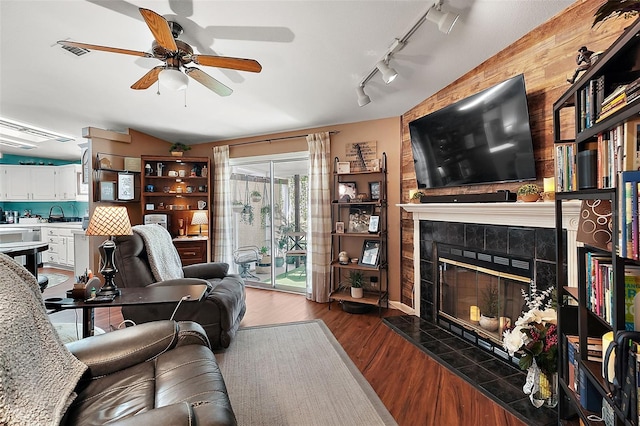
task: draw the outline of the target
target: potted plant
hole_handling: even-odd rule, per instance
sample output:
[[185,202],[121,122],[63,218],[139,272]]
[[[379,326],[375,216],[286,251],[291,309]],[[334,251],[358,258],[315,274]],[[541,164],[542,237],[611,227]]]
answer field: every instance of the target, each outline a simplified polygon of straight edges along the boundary
[[363,290],[364,272],[357,270],[354,271],[350,271],[348,280],[351,288],[351,297],[356,298],[363,298]]
[[490,284],[486,289],[482,291],[482,303],[480,307],[480,318],[479,325],[483,328],[489,331],[497,331],[499,324],[499,296],[497,284]]
[[255,190],[250,193],[251,201],[254,202],[260,202],[262,198],[261,198],[262,196],[260,192],[256,190]]
[[266,228],[268,216],[270,215],[271,211],[271,206],[267,205],[261,207],[260,211],[261,221],[261,226],[263,229]]
[[249,204],[244,204],[241,213],[241,221],[247,224],[251,225],[253,224],[254,216],[253,207]]
[[537,184],[525,184],[518,188],[517,193],[518,197],[523,201],[528,202],[534,202],[539,200],[541,191]]
[[271,260],[271,256],[268,254],[269,248],[263,245],[260,249],[261,258],[256,266],[256,273],[261,274],[269,274],[270,272]]
[[172,156],[183,156],[183,153],[191,149],[191,147],[182,143],[176,142],[171,146],[169,150]]
[[243,201],[235,200],[233,201],[232,202],[232,209],[234,213],[241,213],[243,209],[244,205]]
[[421,201],[421,197],[427,194],[421,191],[417,191],[412,195],[410,199],[410,203],[420,203]]

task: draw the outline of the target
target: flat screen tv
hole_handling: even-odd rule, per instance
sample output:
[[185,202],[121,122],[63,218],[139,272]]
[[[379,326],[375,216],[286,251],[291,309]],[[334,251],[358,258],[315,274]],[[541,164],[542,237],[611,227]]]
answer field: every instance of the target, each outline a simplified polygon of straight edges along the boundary
[[531,180],[536,178],[534,157],[524,79],[521,74],[409,123],[409,127],[418,188],[436,188],[469,185]]

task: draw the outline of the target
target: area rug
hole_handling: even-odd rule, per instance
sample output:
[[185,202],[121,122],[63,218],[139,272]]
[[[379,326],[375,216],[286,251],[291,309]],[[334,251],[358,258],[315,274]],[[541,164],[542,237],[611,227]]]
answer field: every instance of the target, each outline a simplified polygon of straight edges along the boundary
[[38,275],[46,276],[49,280],[47,288],[50,288],[60,284],[66,281],[66,280],[70,278],[62,274],[52,273],[41,273]]
[[227,350],[216,354],[239,425],[247,426],[266,425],[324,426],[333,425],[397,425],[372,388],[353,363],[322,320],[309,321],[265,326],[241,328]]

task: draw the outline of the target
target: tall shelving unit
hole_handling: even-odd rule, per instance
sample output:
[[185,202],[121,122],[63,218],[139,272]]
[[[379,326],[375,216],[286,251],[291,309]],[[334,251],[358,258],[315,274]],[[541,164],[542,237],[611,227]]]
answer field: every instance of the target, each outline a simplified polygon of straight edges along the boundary
[[[184,265],[206,262],[211,258],[209,246],[211,226],[205,226],[200,236],[200,225],[191,225],[193,214],[197,210],[204,210],[211,223],[210,160],[204,157],[150,156],[142,156],[142,193],[140,200],[143,214],[162,214],[167,215],[168,229]],[[199,209],[198,204],[204,204],[203,208]]]
[[[625,330],[625,265],[639,265],[638,261],[620,256],[619,238],[620,220],[620,189],[617,183],[617,176],[615,172],[610,180],[597,180],[596,188],[582,189],[592,185],[573,184],[556,193],[556,256],[557,264],[559,384],[559,424],[605,424],[593,421],[591,415],[601,416],[601,412],[591,412],[584,408],[586,395],[612,408],[614,425],[637,425],[637,419],[630,419],[621,409],[620,400],[610,393],[603,377],[602,362],[587,360],[589,338],[602,338],[605,333]],[[601,56],[554,105],[554,134],[556,145],[572,146],[573,156],[556,162],[556,180],[562,173],[564,178],[578,175],[587,176],[591,173],[601,174],[576,160],[577,155],[598,147],[599,169],[605,161],[599,142],[607,134],[640,113],[640,100],[626,103],[606,116],[602,101],[619,87],[631,83],[640,76],[640,68],[629,58],[636,58],[640,53],[640,20],[636,20]],[[568,286],[565,251],[567,234],[562,228],[564,200],[611,202],[611,224],[612,236],[609,246],[582,242],[577,249],[577,288]],[[604,299],[598,297],[594,289],[589,286],[590,257],[599,256],[610,273],[610,285]],[[578,350],[572,364],[567,336],[578,336]],[[564,139],[560,136],[569,128],[575,128],[575,139]]]
[[[375,171],[370,170],[350,173],[338,173],[337,167],[339,160],[337,156],[334,162],[332,216],[333,229],[332,234],[331,291],[330,300],[376,306],[380,309],[388,306],[387,208],[387,184],[386,153],[383,152],[379,169]],[[347,276],[354,271],[361,271],[364,275],[364,298],[352,298]],[[374,233],[358,226],[355,218],[361,216],[362,212],[369,215],[378,217],[378,228]],[[378,258],[374,265],[370,265],[363,257],[366,246],[376,248]],[[340,186],[348,183],[355,191],[355,197],[350,196],[349,201],[340,196]],[[341,262],[338,255],[345,250],[349,256],[349,262]],[[359,199],[358,194],[368,194],[367,199]],[[336,229],[336,223],[342,223],[340,229]],[[370,193],[378,191],[377,198]],[[351,261],[357,259],[356,263]]]

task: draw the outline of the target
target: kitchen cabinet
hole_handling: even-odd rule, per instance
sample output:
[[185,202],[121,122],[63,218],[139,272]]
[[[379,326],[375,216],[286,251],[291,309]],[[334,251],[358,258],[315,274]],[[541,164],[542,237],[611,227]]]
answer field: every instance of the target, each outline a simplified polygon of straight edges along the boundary
[[71,164],[71,165],[58,166],[55,170],[55,189],[56,199],[60,201],[74,201],[77,199],[78,191],[78,174],[80,171],[80,165]]
[[6,193],[5,200],[10,201],[55,200],[54,173],[52,166],[39,166],[37,170],[35,166],[11,165],[4,166],[2,179],[5,183],[5,189]]
[[43,253],[43,262],[46,263],[65,266],[73,266],[75,258],[74,247],[74,239],[72,229],[67,228],[43,227],[41,232],[42,240],[43,242],[47,242],[49,246],[48,250]]

